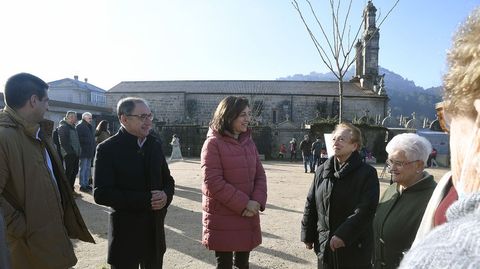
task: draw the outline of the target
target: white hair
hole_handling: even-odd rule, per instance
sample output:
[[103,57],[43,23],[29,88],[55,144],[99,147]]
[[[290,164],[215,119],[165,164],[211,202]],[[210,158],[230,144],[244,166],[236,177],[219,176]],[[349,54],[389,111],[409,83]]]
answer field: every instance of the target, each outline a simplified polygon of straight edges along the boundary
[[89,112],[84,112],[82,115],[82,119],[85,119],[87,117],[92,117],[92,114]]
[[432,146],[430,142],[425,138],[416,134],[410,133],[404,133],[395,136],[386,146],[386,151],[389,155],[397,151],[403,151],[408,161],[415,161],[420,160],[426,163],[430,154],[432,151]]

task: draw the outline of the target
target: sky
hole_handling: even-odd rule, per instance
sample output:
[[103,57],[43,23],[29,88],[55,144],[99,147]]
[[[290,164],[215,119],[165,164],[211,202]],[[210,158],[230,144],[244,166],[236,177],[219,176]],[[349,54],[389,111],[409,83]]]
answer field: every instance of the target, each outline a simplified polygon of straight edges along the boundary
[[[290,0],[46,0],[0,1],[0,90],[2,92],[6,81],[11,75],[21,72],[31,73],[49,82],[78,75],[81,80],[88,77],[88,82],[103,89],[108,90],[122,81],[169,80],[270,80],[291,75],[328,71],[319,56],[297,12]],[[379,65],[395,72],[425,88],[441,85],[441,79],[446,69],[446,52],[450,48],[452,35],[474,7],[480,6],[480,0],[401,0],[380,27]],[[350,15],[351,37],[360,23],[366,0],[354,0]],[[321,22],[325,25],[330,25],[328,0],[313,0]],[[394,4],[395,0],[373,0],[378,15],[383,18]],[[311,18],[303,0],[298,0],[307,19]],[[309,24],[319,31],[310,19]]]

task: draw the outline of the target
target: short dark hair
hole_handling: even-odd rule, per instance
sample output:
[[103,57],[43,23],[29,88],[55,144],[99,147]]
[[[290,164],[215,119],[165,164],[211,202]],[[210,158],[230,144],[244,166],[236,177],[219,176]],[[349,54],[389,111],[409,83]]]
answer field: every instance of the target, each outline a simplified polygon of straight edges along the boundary
[[117,108],[117,115],[120,120],[121,115],[130,115],[134,109],[136,104],[138,103],[142,103],[148,106],[148,104],[146,100],[142,98],[136,97],[127,97],[118,101]]
[[10,108],[14,109],[18,109],[23,107],[31,97],[32,95],[36,95],[39,99],[43,99],[46,95],[49,85],[41,79],[31,74],[27,73],[20,73],[13,76],[8,79],[5,86],[4,97],[5,102]]
[[249,102],[246,97],[236,96],[228,96],[221,101],[217,107],[212,120],[210,123],[210,127],[214,130],[218,131],[220,134],[225,135],[225,131],[232,132],[232,125],[233,121],[237,118],[244,109],[249,106]]

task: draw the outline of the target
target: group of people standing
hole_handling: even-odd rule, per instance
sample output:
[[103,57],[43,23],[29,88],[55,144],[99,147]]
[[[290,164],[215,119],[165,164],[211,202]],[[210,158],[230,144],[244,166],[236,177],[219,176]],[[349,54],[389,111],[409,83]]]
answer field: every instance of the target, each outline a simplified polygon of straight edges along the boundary
[[450,133],[451,169],[437,184],[429,173],[424,170],[433,148],[426,139],[415,134],[403,134],[395,136],[385,147],[388,154],[387,166],[392,176],[393,182],[379,199],[379,185],[376,170],[361,160],[359,152],[362,142],[360,129],[348,123],[338,124],[334,131],[332,139],[334,156],[318,167],[307,197],[301,227],[301,239],[307,249],[314,249],[318,257],[318,268],[480,268],[480,169],[480,55],[480,9],[476,8],[455,36],[452,50],[448,54],[449,69],[444,78],[444,102],[436,108],[442,130]]
[[[314,173],[317,166],[323,163],[328,157],[325,145],[319,136],[312,144],[308,135],[305,135],[303,140],[300,143],[299,148],[302,154],[302,157],[305,170],[305,173]],[[293,139],[289,142],[290,146],[290,161],[296,161],[297,143],[296,138],[291,138]],[[280,147],[278,157],[283,159],[287,152],[286,144],[281,144]]]
[[[175,184],[161,147],[161,140],[151,131],[153,115],[147,102],[142,98],[128,97],[120,100],[117,105],[117,115],[122,127],[117,133],[110,137],[107,123],[99,122],[95,136],[91,124],[92,116],[89,112],[82,115],[82,122],[75,126],[76,113],[70,110],[58,128],[59,152],[48,135],[53,133],[53,124],[45,124],[44,114],[48,109],[48,84],[32,74],[23,73],[12,76],[7,82],[5,88],[5,107],[0,114],[0,268],[37,269],[70,268],[77,262],[70,238],[94,243],[94,241],[75,203],[72,176],[76,168],[71,166],[64,167],[63,163],[73,164],[81,160],[80,170],[91,165],[91,155],[82,155],[83,131],[90,132],[87,139],[97,138],[93,195],[95,203],[111,207],[107,261],[114,269],[162,268],[166,247],[164,225],[167,209],[173,199]],[[217,268],[249,268],[249,252],[261,243],[261,233],[259,212],[265,210],[267,195],[266,176],[248,126],[251,118],[248,98],[230,96],[221,101],[210,124],[210,129],[203,147],[201,159],[203,178],[202,190],[203,230],[202,243],[216,254]],[[81,187],[89,179],[82,176]]]
[[[432,148],[427,140],[415,134],[398,134],[387,145],[387,165],[394,181],[380,198],[379,183],[376,170],[361,159],[362,135],[358,128],[349,123],[338,124],[332,135],[333,155],[318,167],[307,195],[301,227],[301,241],[318,255],[318,268],[480,268],[480,139],[480,9],[476,9],[459,31],[448,57],[449,70],[445,78],[445,101],[437,110],[442,128],[450,133],[451,171],[437,184],[424,168]],[[73,198],[72,183],[48,135],[52,130],[45,130],[44,115],[48,108],[48,85],[38,77],[25,73],[12,76],[7,82],[4,93],[6,106],[0,113],[0,268],[19,268],[48,269],[73,267],[77,262],[70,238],[94,242]],[[175,186],[158,137],[151,132],[153,115],[147,102],[142,98],[128,97],[117,102],[117,115],[122,127],[117,133],[96,147],[94,198],[96,203],[110,207],[111,238],[108,247],[108,262],[114,269],[162,268],[166,246],[164,228],[164,220],[173,197]],[[222,100],[215,111],[201,154],[202,184],[202,244],[214,253],[217,268],[249,268],[249,253],[262,242],[259,212],[266,210],[267,194],[266,175],[248,127],[251,118],[248,98],[229,96]],[[82,159],[79,133],[74,139],[74,113],[67,113],[64,130],[58,130],[60,139],[71,142],[70,148],[60,145],[64,159]]]
[[91,168],[93,165],[93,159],[95,155],[96,146],[108,138],[111,135],[108,129],[109,125],[108,121],[102,120],[95,130],[93,126],[93,116],[89,111],[82,114],[81,121],[77,123],[77,113],[74,111],[68,111],[63,119],[59,122],[59,126],[53,131],[53,141],[57,149],[59,155],[64,164],[66,174],[75,197],[79,196],[74,186],[77,175],[79,173],[79,183],[81,192],[90,193],[93,189],[91,185],[93,184],[92,179]]

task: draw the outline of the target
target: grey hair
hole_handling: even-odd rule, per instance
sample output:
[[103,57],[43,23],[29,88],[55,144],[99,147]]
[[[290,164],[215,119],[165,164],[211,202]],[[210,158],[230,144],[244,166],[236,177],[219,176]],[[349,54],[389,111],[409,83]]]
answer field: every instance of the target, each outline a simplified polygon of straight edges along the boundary
[[410,133],[404,133],[395,136],[386,146],[386,151],[389,155],[397,151],[403,151],[408,161],[415,161],[420,160],[426,163],[429,156],[432,151],[432,146],[430,142],[425,138],[416,134]]
[[84,119],[86,117],[92,117],[92,114],[89,112],[84,112],[82,115],[82,119]]
[[74,115],[78,114],[74,111],[67,111],[66,113],[66,117],[67,119],[70,115],[74,114]]
[[134,109],[136,104],[138,103],[142,103],[149,107],[148,103],[145,99],[137,97],[127,97],[118,101],[117,108],[117,115],[120,120],[121,115],[130,115]]

